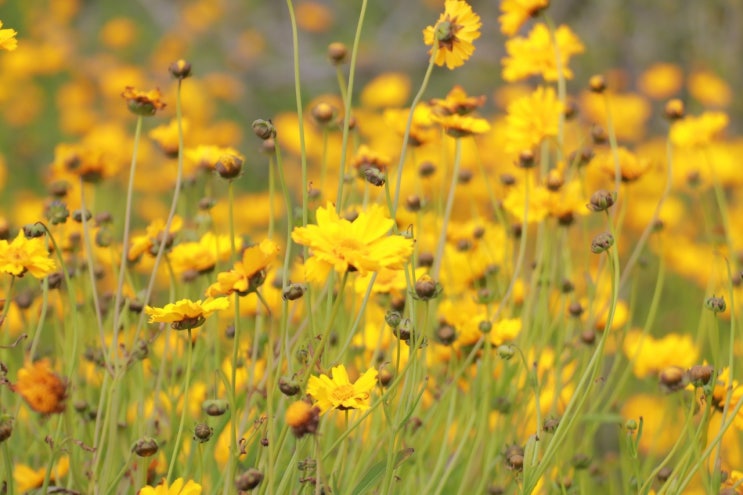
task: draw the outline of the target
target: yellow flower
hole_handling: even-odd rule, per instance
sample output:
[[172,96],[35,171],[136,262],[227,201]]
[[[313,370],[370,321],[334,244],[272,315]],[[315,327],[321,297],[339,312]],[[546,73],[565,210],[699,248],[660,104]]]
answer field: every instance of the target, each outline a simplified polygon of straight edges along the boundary
[[[146,252],[153,256],[156,255],[164,233],[166,222],[161,219],[155,219],[147,226],[145,235],[133,236],[130,247],[127,254],[127,260],[132,261],[137,260],[140,256]],[[167,249],[172,244],[174,236],[182,228],[183,222],[182,218],[176,215],[172,220],[167,240],[165,240]]]
[[137,90],[131,86],[127,86],[121,95],[127,102],[128,107],[131,112],[140,116],[153,116],[158,110],[162,110],[167,105],[161,99],[161,94],[159,89],[144,91]]
[[[173,158],[177,157],[178,149],[178,119],[172,119],[168,124],[155,127],[147,135],[156,143],[166,156]],[[189,121],[183,119],[181,120],[184,136],[189,128]]]
[[704,112],[699,117],[688,116],[683,119],[673,123],[670,132],[670,138],[673,144],[680,147],[688,148],[707,145],[714,141],[724,130],[727,126],[729,121],[727,114],[720,112]]
[[[224,261],[228,260],[231,254],[231,245],[229,237],[225,235],[217,236],[208,231],[198,242],[188,242],[179,244],[174,247],[170,255],[170,259],[174,270],[177,273],[189,276],[193,273],[200,274],[206,273],[213,269],[218,261]],[[239,237],[236,241],[236,249],[242,249],[242,241]]]
[[433,112],[438,115],[454,115],[452,114],[464,115],[468,114],[480,107],[485,103],[485,96],[472,97],[467,94],[461,86],[455,85],[447,95],[445,99],[432,99],[430,103],[433,108]]
[[[541,75],[545,81],[557,81],[559,77],[555,54],[556,52],[547,26],[541,23],[534,26],[527,37],[517,37],[506,41],[506,49],[508,56],[502,60],[503,69],[502,76],[505,81],[512,82],[522,80],[535,75]],[[585,52],[584,46],[578,37],[567,26],[563,25],[557,28],[555,35],[560,53],[562,74],[567,79],[571,79],[574,75],[568,66],[571,56]]]
[[210,298],[202,302],[201,300],[195,301],[184,299],[180,300],[175,303],[169,303],[165,307],[161,308],[146,306],[145,313],[150,316],[149,323],[170,323],[172,328],[177,330],[188,329],[192,329],[202,325],[207,317],[216,311],[227,309],[230,301],[226,298],[220,298],[212,299]]
[[509,105],[506,120],[507,127],[506,134],[506,151],[518,153],[523,151],[532,150],[540,144],[544,138],[556,137],[558,133],[559,118],[564,109],[564,105],[558,100],[553,88],[538,87],[531,95],[520,98]]
[[668,63],[656,63],[643,72],[638,81],[638,86],[643,93],[652,98],[661,100],[669,98],[677,94],[681,87],[683,79],[683,74],[681,68],[676,65]]
[[410,88],[411,84],[409,76],[403,73],[393,72],[388,72],[378,76],[365,85],[360,96],[361,103],[364,108],[387,108],[402,107],[409,100]]
[[332,368],[331,374],[332,378],[323,374],[319,377],[311,375],[307,387],[307,392],[316,401],[315,405],[324,413],[331,409],[347,410],[352,409],[365,410],[369,408],[368,400],[370,391],[376,386],[378,373],[376,369],[370,369],[352,384],[349,379],[348,374],[344,365],[340,365]]
[[140,489],[137,493],[137,495],[201,495],[203,486],[191,480],[185,483],[184,482],[183,478],[178,478],[169,486],[166,480],[164,479],[155,487],[148,485]]
[[594,122],[608,129],[608,118],[605,98],[608,100],[614,128],[617,139],[629,141],[637,141],[644,137],[645,125],[651,114],[652,109],[650,103],[643,97],[634,93],[618,93],[607,91],[602,94],[585,91],[580,98],[580,107],[589,121]]
[[442,126],[447,134],[456,138],[470,136],[474,134],[482,134],[490,131],[490,126],[487,120],[466,115],[455,114],[442,116],[433,114],[431,119]]
[[[24,493],[36,488],[40,488],[43,484],[46,474],[47,467],[43,467],[35,470],[24,464],[17,463],[13,469],[13,477],[16,484],[15,488],[20,493]],[[69,456],[62,456],[52,470],[50,478],[51,486],[54,486],[54,483],[66,475],[69,470]]]
[[50,257],[49,252],[46,246],[43,238],[33,238],[27,239],[21,230],[15,238],[10,244],[7,240],[0,240],[0,272],[7,273],[17,277],[21,277],[27,272],[31,273],[35,278],[42,279],[55,271],[56,267],[54,260]]
[[704,105],[716,107],[725,107],[729,105],[732,100],[733,94],[729,85],[723,80],[710,71],[703,70],[692,73],[688,80],[688,86],[689,92],[693,97]]
[[279,253],[279,246],[271,240],[264,240],[258,245],[251,246],[243,252],[242,260],[235,263],[234,267],[227,272],[218,273],[217,281],[207,289],[206,295],[210,297],[221,295],[228,295],[236,292],[241,295],[245,295],[256,290],[265,280],[267,268]]
[[286,423],[291,427],[294,434],[298,439],[307,434],[314,434],[317,430],[319,422],[319,409],[305,401],[301,400],[293,403],[288,407],[285,416]]
[[670,366],[679,366],[686,369],[695,364],[699,353],[690,335],[669,334],[660,339],[656,339],[650,335],[642,336],[642,332],[633,329],[627,333],[623,343],[623,350],[628,360],[633,360],[633,373],[640,378],[657,373]]
[[425,45],[433,45],[436,41],[438,45],[434,61],[439,66],[446,65],[450,70],[462,65],[471,56],[474,51],[473,41],[481,36],[479,30],[481,26],[480,17],[472,11],[471,6],[464,1],[456,0],[445,0],[445,11],[439,18],[435,26],[428,26],[423,32]]
[[60,413],[64,411],[67,392],[67,387],[65,383],[51,368],[48,360],[44,359],[32,363],[28,363],[18,371],[17,380],[12,389],[21,396],[32,410],[44,414]]
[[[0,48],[8,51],[12,51],[16,49],[18,43],[16,37],[17,33],[14,29],[0,29]],[[0,20],[0,28],[2,28],[3,23]]]
[[501,15],[499,16],[498,20],[501,25],[501,31],[504,35],[509,36],[515,35],[525,22],[534,17],[542,10],[549,6],[549,0],[502,0],[500,6]]
[[[637,180],[650,169],[651,163],[648,159],[639,157],[624,147],[619,146],[616,151],[618,158],[621,180],[624,182],[631,182]],[[616,173],[615,169],[616,167],[615,162],[614,153],[610,151],[606,151],[596,156],[593,161],[597,163],[601,168],[610,178],[614,178]]]
[[306,278],[311,281],[324,281],[328,272],[333,269],[340,273],[357,270],[361,276],[369,272],[377,272],[384,268],[393,269],[402,269],[413,251],[413,240],[397,235],[388,235],[395,222],[387,217],[382,206],[374,204],[366,211],[359,213],[357,218],[352,222],[339,216],[329,201],[325,208],[321,207],[316,211],[317,225],[295,228],[291,237],[296,243],[310,247],[312,256],[305,261]]

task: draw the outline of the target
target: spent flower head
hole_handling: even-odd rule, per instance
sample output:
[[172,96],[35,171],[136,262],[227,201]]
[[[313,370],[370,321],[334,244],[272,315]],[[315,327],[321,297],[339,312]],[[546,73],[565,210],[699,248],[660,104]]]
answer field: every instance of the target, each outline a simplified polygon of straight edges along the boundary
[[157,111],[164,109],[166,105],[161,99],[161,94],[159,89],[144,91],[137,90],[131,86],[127,86],[121,95],[126,101],[130,111],[136,115],[141,116],[151,116],[155,115]]

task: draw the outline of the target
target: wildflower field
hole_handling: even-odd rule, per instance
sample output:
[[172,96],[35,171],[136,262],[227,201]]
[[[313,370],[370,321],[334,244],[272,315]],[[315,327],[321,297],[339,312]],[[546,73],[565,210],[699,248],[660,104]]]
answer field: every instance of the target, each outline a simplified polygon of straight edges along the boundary
[[743,494],[743,343],[739,321],[743,308],[743,140],[736,132],[743,122],[739,49],[743,44],[743,7],[731,2],[586,2],[553,0],[269,1],[204,0],[119,2],[31,1],[0,3],[0,494],[114,495],[285,494]]

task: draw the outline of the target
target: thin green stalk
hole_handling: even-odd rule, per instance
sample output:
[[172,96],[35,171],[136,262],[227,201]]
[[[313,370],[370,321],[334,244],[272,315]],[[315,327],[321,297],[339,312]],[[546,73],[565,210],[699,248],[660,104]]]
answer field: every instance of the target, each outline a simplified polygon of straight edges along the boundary
[[442,265],[448,225],[451,216],[461,162],[462,148],[461,139],[455,139],[455,155],[449,191],[446,204],[443,220],[434,258],[434,263],[431,272],[431,276],[434,280],[438,280]]
[[187,329],[187,364],[184,388],[183,391],[183,405],[178,429],[175,442],[172,453],[166,478],[168,483],[172,481],[174,472],[174,468],[177,461],[183,433],[187,412],[189,408],[189,393],[192,365],[192,360],[194,343],[192,340],[192,330],[189,326]]
[[12,458],[9,446],[10,442],[6,441],[2,442],[4,467],[5,468],[8,492],[9,495],[15,495],[15,490],[13,472],[13,465]]
[[309,204],[307,172],[307,158],[304,126],[303,107],[301,91],[301,82],[299,60],[299,52],[298,31],[296,17],[292,0],[286,0],[289,13],[292,32],[293,62],[296,107],[298,118],[298,130],[300,146],[302,201],[302,225],[306,226],[308,222],[308,204]]
[[141,132],[143,117],[138,114],[136,124],[128,185],[124,218],[124,231],[123,235],[121,260],[113,308],[113,336],[109,353],[118,362],[118,352],[117,354],[119,334],[119,319],[126,269],[129,245],[133,192],[137,160],[138,148]]
[[339,171],[338,187],[336,199],[336,212],[340,213],[342,206],[342,197],[343,191],[345,170],[347,158],[348,139],[351,119],[352,101],[358,50],[363,25],[367,6],[368,0],[362,0],[360,12],[351,53],[351,57],[349,71],[348,85],[345,92],[344,105],[345,117],[343,122],[341,152]]
[[390,213],[390,217],[394,219],[399,205],[399,200],[401,188],[403,167],[405,163],[415,109],[426,91],[435,63],[435,59],[438,48],[438,44],[434,42],[428,66],[421,85],[410,106],[409,113],[403,137],[401,150],[398,165],[396,178],[394,199]]

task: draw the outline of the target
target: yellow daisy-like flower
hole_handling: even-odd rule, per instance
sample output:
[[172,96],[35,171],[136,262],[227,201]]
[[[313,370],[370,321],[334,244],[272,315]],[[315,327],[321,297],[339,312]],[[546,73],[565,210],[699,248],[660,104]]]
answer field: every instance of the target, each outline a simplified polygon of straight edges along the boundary
[[181,216],[175,215],[172,220],[167,239],[163,239],[166,222],[161,219],[155,219],[147,226],[145,235],[133,236],[130,247],[127,253],[127,258],[130,262],[136,260],[146,252],[153,256],[156,256],[160,243],[165,242],[166,248],[171,246],[175,236],[181,229],[183,225],[183,221]]
[[433,112],[438,115],[451,115],[456,114],[461,115],[465,115],[484,105],[486,99],[484,95],[476,96],[468,96],[465,90],[460,85],[455,85],[447,95],[445,99],[439,99],[435,98],[430,101]]
[[312,256],[305,261],[306,278],[310,281],[317,282],[324,281],[332,268],[339,273],[356,270],[360,275],[384,269],[402,269],[413,251],[413,240],[397,235],[388,235],[394,224],[393,220],[387,217],[382,206],[374,204],[367,211],[361,212],[353,222],[339,216],[329,201],[325,208],[319,207],[316,213],[317,225],[295,228],[291,237],[296,243],[310,247]]
[[549,0],[502,0],[500,6],[501,14],[498,19],[501,26],[501,32],[507,36],[514,36],[527,20],[534,17],[541,11],[545,9],[549,6]]
[[727,126],[730,118],[723,112],[705,112],[698,117],[690,116],[673,123],[670,132],[670,138],[673,144],[677,146],[687,148],[705,146],[713,142],[724,130]]
[[559,118],[564,109],[563,103],[559,101],[553,88],[539,87],[530,95],[518,99],[508,106],[506,122],[507,126],[506,135],[506,151],[518,153],[527,150],[532,150],[542,142],[545,138],[557,136],[559,128]]
[[433,114],[431,119],[442,126],[447,134],[456,138],[470,136],[474,134],[482,134],[490,131],[490,125],[487,120],[467,115],[461,115],[455,114],[442,116]]
[[[649,159],[639,157],[628,149],[620,146],[616,151],[618,158],[621,180],[624,182],[632,182],[638,179],[651,168],[651,163]],[[614,152],[608,151],[595,156],[594,160],[610,178],[614,178],[616,174]]]
[[331,372],[332,378],[323,374],[319,376],[310,376],[307,387],[307,392],[316,401],[315,405],[320,409],[322,414],[332,409],[346,410],[353,409],[365,410],[369,408],[368,400],[372,389],[376,386],[378,373],[376,369],[369,369],[357,380],[353,383],[350,382],[347,371],[343,364],[332,368]]
[[[0,49],[8,51],[12,51],[16,49],[18,43],[16,37],[17,33],[14,29],[0,29]],[[2,28],[3,23],[0,20],[0,28]]]
[[[527,37],[516,37],[507,41],[505,46],[508,56],[502,60],[503,69],[502,74],[503,79],[509,82],[519,81],[535,75],[542,76],[545,81],[556,81],[560,78],[555,55],[556,51],[548,27],[540,22],[530,32]],[[560,54],[562,74],[567,79],[571,79],[574,75],[568,66],[571,56],[585,52],[585,48],[579,38],[567,26],[563,25],[557,28],[555,35]]]
[[241,295],[245,295],[256,290],[265,281],[267,268],[275,259],[279,252],[279,247],[274,241],[266,239],[258,245],[247,248],[244,252],[241,261],[236,262],[232,269],[218,274],[217,282],[211,285],[206,292],[207,296],[212,297],[231,294],[235,292]]
[[445,0],[445,11],[439,18],[435,26],[428,26],[423,32],[425,45],[433,45],[436,41],[438,44],[435,56],[435,63],[439,66],[446,65],[450,70],[462,65],[470,58],[475,48],[472,42],[479,37],[481,24],[480,17],[472,11],[471,7],[467,2],[460,0]]
[[205,321],[206,317],[217,311],[226,309],[230,306],[228,298],[218,298],[212,299],[210,298],[202,302],[202,300],[194,301],[187,299],[180,300],[175,303],[169,303],[165,307],[161,308],[146,306],[145,313],[150,316],[149,323],[170,323],[172,328],[177,330],[192,329],[201,326]]
[[[46,475],[47,467],[45,466],[36,470],[24,464],[17,463],[13,469],[13,477],[16,484],[15,488],[18,493],[25,493],[36,488],[42,487]],[[69,472],[69,457],[65,455],[59,459],[51,472],[50,482],[52,486]]]
[[158,485],[154,486],[147,485],[138,491],[136,495],[201,495],[203,486],[191,480],[184,482],[183,478],[178,478],[170,486],[164,478]]
[[[152,129],[148,134],[148,135],[158,146],[166,156],[173,158],[177,157],[178,151],[178,119],[173,119],[167,124],[161,125]],[[185,118],[181,120],[184,135],[188,130],[191,124]]]
[[[212,270],[218,261],[225,261],[229,259],[231,255],[231,242],[229,236],[225,235],[216,236],[210,232],[206,232],[198,242],[187,242],[176,245],[170,254],[170,258],[174,272],[185,275],[189,278],[193,273],[200,274],[206,273]],[[242,249],[242,239],[238,237],[236,240],[236,249]]]
[[55,271],[56,265],[50,255],[43,238],[33,238],[27,239],[21,230],[15,238],[10,244],[7,240],[0,240],[0,271],[17,277],[21,277],[27,272],[36,278],[42,279]]

